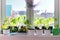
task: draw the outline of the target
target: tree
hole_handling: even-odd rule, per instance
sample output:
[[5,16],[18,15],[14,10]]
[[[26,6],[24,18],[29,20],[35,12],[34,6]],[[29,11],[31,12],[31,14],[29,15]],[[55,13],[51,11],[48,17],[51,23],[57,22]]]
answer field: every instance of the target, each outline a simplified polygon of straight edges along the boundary
[[34,5],[33,2],[34,4],[33,0],[25,0],[26,4],[26,8],[27,6],[26,11],[26,15],[30,25],[33,25],[34,17],[34,9],[37,5],[39,2],[38,3]]

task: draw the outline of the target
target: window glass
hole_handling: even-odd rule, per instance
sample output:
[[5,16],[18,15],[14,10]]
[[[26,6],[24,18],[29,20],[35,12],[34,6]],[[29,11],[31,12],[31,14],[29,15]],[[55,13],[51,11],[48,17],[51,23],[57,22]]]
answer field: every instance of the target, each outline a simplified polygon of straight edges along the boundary
[[16,14],[22,15],[25,15],[26,7],[25,9],[26,5],[26,4],[24,0],[6,0],[6,16],[10,16],[13,12],[14,16]]
[[[42,28],[40,26],[44,25],[43,26],[46,26],[48,28],[48,26],[52,25],[52,26],[54,26],[54,0],[39,0],[37,1],[37,0],[34,0],[34,2],[33,5],[36,5],[36,7],[34,7],[34,26],[38,26],[39,28]],[[18,23],[15,24],[10,24],[9,22],[8,24],[10,24],[10,25],[15,25],[16,26],[17,24],[19,24],[19,23],[23,23],[24,21],[23,19],[24,19],[24,16],[26,17],[26,3],[25,3],[25,0],[6,0],[6,17],[9,17],[9,18],[15,18],[15,19],[20,16],[21,18],[20,21],[18,21]],[[42,24],[40,25],[40,24]],[[22,19],[22,20],[21,19]]]
[[[40,0],[36,1],[38,0],[34,0],[34,4],[38,4],[37,5],[34,9],[34,16],[35,20],[34,25],[38,26],[40,29],[41,27],[40,26],[44,26],[48,28],[49,26],[53,26],[54,28],[54,0]],[[42,25],[40,25],[40,24],[41,24]]]

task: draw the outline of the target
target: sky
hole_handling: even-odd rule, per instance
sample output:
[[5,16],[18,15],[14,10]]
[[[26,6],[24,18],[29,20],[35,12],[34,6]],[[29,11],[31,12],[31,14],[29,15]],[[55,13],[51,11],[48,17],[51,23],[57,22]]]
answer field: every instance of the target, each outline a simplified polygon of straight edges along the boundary
[[[38,3],[40,1],[40,3],[38,4],[39,5],[34,8],[36,10],[40,10],[44,11],[47,10],[47,12],[54,12],[54,0],[38,0],[39,1],[35,0],[34,0],[34,4]],[[6,0],[6,5],[11,5],[12,6],[12,10],[18,11],[22,10],[26,10],[26,5],[25,0]]]

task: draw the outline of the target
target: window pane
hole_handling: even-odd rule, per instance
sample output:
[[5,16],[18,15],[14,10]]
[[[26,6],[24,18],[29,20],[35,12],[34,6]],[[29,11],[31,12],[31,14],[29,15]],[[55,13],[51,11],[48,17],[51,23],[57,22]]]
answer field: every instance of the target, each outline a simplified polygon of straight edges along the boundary
[[[35,26],[39,26],[41,28],[40,26],[43,25],[46,26],[48,28],[48,26],[54,26],[54,0],[38,0],[38,1],[37,0],[34,0],[34,4],[37,4],[37,6],[34,8],[35,11],[34,11],[34,18],[35,18],[35,22],[34,23],[35,23]],[[39,3],[38,3],[39,2]],[[38,4],[37,3],[38,3]],[[40,25],[41,24],[41,25]]]
[[[39,1],[34,0],[34,6],[36,4],[37,5],[34,9],[34,19],[35,17],[34,22],[34,26],[39,26],[40,28],[40,24],[41,24],[47,27],[47,26],[52,25],[54,25],[54,0],[37,0]],[[13,19],[15,17],[18,18],[16,17],[23,15],[21,16],[26,16],[26,5],[25,0],[19,1],[21,0],[6,0],[6,17],[10,17],[10,15]],[[24,20],[20,20],[22,24],[24,21]],[[14,24],[14,25],[18,25],[16,24],[18,23]],[[21,17],[21,19],[22,19],[22,18]],[[20,23],[20,22],[19,21],[19,23]]]
[[[6,0],[6,16],[10,16],[11,13],[15,14],[24,15],[25,15],[25,13],[26,7],[25,9],[26,5],[26,4],[24,0]],[[8,11],[7,12],[7,10],[8,10]]]

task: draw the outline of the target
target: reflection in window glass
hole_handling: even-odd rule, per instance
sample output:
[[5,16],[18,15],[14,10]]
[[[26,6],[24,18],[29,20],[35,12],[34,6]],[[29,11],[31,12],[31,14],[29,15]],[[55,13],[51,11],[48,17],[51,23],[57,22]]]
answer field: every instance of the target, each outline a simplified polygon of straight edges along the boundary
[[[37,4],[38,3],[38,5],[34,8],[35,11],[34,11],[34,18],[35,18],[34,25],[39,27],[39,28],[41,28],[40,26],[45,26],[47,29],[49,26],[53,26],[54,27],[54,0],[39,0],[37,1],[37,0],[34,0],[34,4]],[[40,1],[40,2],[39,1]],[[38,2],[39,2],[39,3]]]
[[[36,9],[35,14],[37,14],[40,15],[38,14],[44,15],[44,13],[50,13],[45,15],[51,16],[50,15],[52,16],[53,14],[51,13],[54,13],[54,0],[39,0],[40,2],[34,9],[35,11]],[[37,1],[35,0],[34,3],[35,4],[39,1]],[[37,12],[38,13],[36,13],[36,12]]]
[[[43,25],[48,28],[49,25],[52,25],[53,27],[54,23],[54,0],[37,0],[39,1],[35,0],[34,1],[34,6],[36,4],[38,5],[34,8],[34,18],[35,18],[34,22],[34,26],[38,26],[40,29],[41,27],[40,26],[42,26]],[[13,23],[12,24],[10,19],[9,21],[10,23],[8,23],[9,25],[14,26],[19,25],[20,22],[21,24],[25,22],[23,21],[27,21],[25,20],[24,19],[26,15],[26,5],[25,0],[20,0],[22,1],[18,0],[6,0],[6,16],[10,18],[13,18],[12,21],[14,18],[17,19],[17,16],[19,18],[20,17],[22,18],[18,20],[13,20],[18,22],[17,23]],[[37,3],[38,3],[39,4],[37,4]],[[41,24],[42,25],[40,25],[40,24]]]
[[[9,7],[6,7],[6,9],[7,9],[11,12],[7,13],[8,11],[6,11],[7,17],[9,15],[12,13],[15,15],[15,14],[19,14],[19,15],[25,15],[25,10],[27,9],[25,7],[26,7],[26,4],[24,0],[6,0],[6,6],[8,5],[10,5],[11,7],[9,8]],[[10,9],[10,10],[9,9]]]

